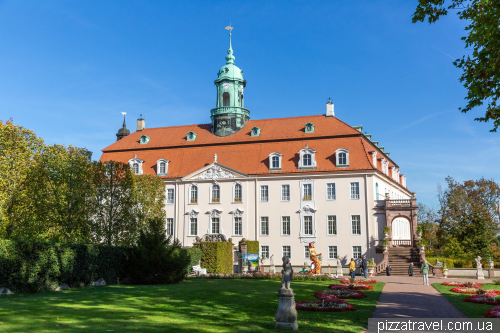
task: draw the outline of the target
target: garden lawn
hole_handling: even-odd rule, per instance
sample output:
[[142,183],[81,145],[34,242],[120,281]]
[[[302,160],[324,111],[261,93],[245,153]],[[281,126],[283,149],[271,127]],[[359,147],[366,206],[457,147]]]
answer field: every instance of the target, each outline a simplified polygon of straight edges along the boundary
[[[468,294],[463,294],[451,292],[449,291],[454,287],[450,286],[444,286],[439,283],[435,283],[431,285],[435,288],[451,302],[454,306],[468,317],[471,318],[482,318],[485,312],[493,308],[495,305],[477,304],[463,301],[467,297],[472,295]],[[489,283],[491,284],[484,284],[483,289],[491,289],[500,290],[500,285],[496,285]],[[479,279],[477,282],[482,283]]]
[[[0,297],[0,332],[104,332],[111,330],[118,332],[260,332],[273,331],[275,321],[274,316],[277,306],[277,294],[281,281],[250,279],[191,279],[174,285],[140,286],[118,285],[114,286],[92,287],[59,292],[45,292],[37,294],[24,294],[4,296]],[[378,282],[372,291],[366,291],[367,298],[346,300],[356,307],[359,311],[347,312],[320,312],[298,311],[298,324],[301,332],[360,332],[365,328],[374,310],[384,284]],[[298,301],[316,300],[313,296],[314,292],[326,289],[332,281],[305,281],[291,283]]]

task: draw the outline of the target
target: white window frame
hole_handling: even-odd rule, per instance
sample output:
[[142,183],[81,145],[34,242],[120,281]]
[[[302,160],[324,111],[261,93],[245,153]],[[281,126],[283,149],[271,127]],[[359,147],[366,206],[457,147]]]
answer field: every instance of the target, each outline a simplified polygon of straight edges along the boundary
[[[166,200],[166,205],[174,205],[175,203],[175,188],[166,188],[166,195],[165,202]],[[169,202],[169,191],[172,191],[173,195],[173,199],[172,202]]]
[[[309,245],[304,245],[304,252],[303,250],[304,259],[310,259]],[[306,250],[307,247],[307,252]]]
[[[267,184],[263,184],[259,186],[259,201],[262,202],[269,202],[270,194],[270,186]],[[267,200],[263,201],[262,193],[262,189],[263,187],[267,187]]]
[[[138,159],[136,154],[134,157],[135,158],[130,159],[128,162],[129,165],[135,175],[142,175],[143,173],[143,166],[144,160]],[[138,172],[135,172],[134,165],[136,162],[138,165]]]
[[[303,204],[310,203],[315,201],[315,190],[314,181],[310,180],[312,179],[306,179],[308,180],[301,181],[300,184],[300,192],[301,190],[300,197],[302,203],[303,201]],[[311,189],[311,200],[304,200],[305,195],[303,194],[305,193],[304,191],[305,185],[310,185]]]
[[[339,227],[337,216],[336,214],[327,214],[326,219],[326,235],[329,236],[338,236],[338,225]],[[336,232],[335,234],[331,234],[329,229],[329,220],[330,216],[334,216],[335,218],[335,226]]]
[[[307,147],[299,151],[299,157],[298,168],[301,169],[313,169],[317,168],[317,164],[315,156],[316,152],[316,151],[310,148]],[[303,159],[305,154],[310,154],[311,156],[311,165],[305,166],[303,162],[305,161]]]
[[[312,237],[315,235],[314,216],[312,215],[304,215],[302,219],[302,223],[303,237]],[[306,233],[305,222],[306,218],[310,218],[311,220],[311,233]]]
[[[199,188],[197,184],[195,183],[191,183],[188,190],[188,204],[197,205],[199,202]],[[191,194],[192,194],[191,192],[193,188],[196,188],[196,201],[195,203],[191,202],[192,198]]]
[[[327,260],[336,260],[338,258],[338,245],[334,245],[330,244],[328,245],[327,246]],[[330,247],[335,247],[336,251],[336,255],[337,255],[335,258],[330,258]]]
[[[290,237],[292,233],[292,227],[291,216],[289,215],[281,215],[280,218],[280,232],[281,236],[288,237]],[[283,218],[284,218],[287,217],[289,218],[288,224],[289,222],[289,234],[286,234],[282,232],[284,231],[283,224]]]
[[[349,150],[348,150],[344,148],[340,148],[335,151],[336,161],[336,167],[348,167],[349,165]],[[339,157],[340,153],[345,153],[346,155],[346,164],[340,164],[340,159]]]
[[[172,217],[167,217],[166,219],[166,223],[165,228],[166,226],[166,232],[167,236],[172,236],[172,238],[175,234],[175,219]],[[170,234],[168,233],[169,225],[168,227],[169,221],[170,219],[172,223],[171,225],[172,227],[171,226],[172,233]]]
[[[270,235],[270,217],[267,215],[263,215],[259,217],[259,224],[260,236],[265,237],[271,236]],[[262,218],[267,218],[267,234],[263,234],[262,231]]]
[[261,244],[259,247],[259,259],[262,258],[263,252],[264,254],[263,247],[267,247],[267,254],[266,259],[269,259],[270,257],[270,245],[265,244]]
[[[302,183],[302,201],[314,201],[314,189],[313,184],[312,182]],[[309,187],[310,189],[310,199],[308,200],[304,199],[306,198],[306,187]]]
[[207,232],[209,234],[213,234],[212,229],[212,219],[214,218],[218,218],[219,220],[219,234],[225,233],[223,232],[222,223],[222,211],[215,209],[210,210],[208,216],[209,220],[209,224]]
[[288,244],[282,244],[281,247],[281,254],[282,254],[281,256],[283,259],[284,255],[284,247],[287,246],[288,246],[290,250],[290,254],[289,258],[291,261],[292,257],[292,246]]
[[[238,203],[243,203],[243,187],[241,182],[240,181],[236,181],[233,183],[232,192],[232,202],[235,203],[240,204]],[[240,197],[241,201],[235,201],[236,195],[236,186],[239,185],[241,189]]]
[[[350,200],[361,200],[361,189],[360,182],[358,181],[356,182],[350,182],[349,185],[349,196]],[[358,184],[358,198],[353,198],[352,189],[352,185],[354,184]]]
[[[326,200],[329,201],[336,201],[336,195],[337,189],[336,182],[329,182],[325,184],[326,196]],[[329,198],[328,195],[329,185],[332,184],[334,189],[334,192],[333,199]]]
[[[272,152],[274,153],[269,154],[269,169],[270,171],[277,170],[281,170],[282,168],[282,157],[283,155],[277,152]],[[274,157],[278,157],[278,166],[277,168],[273,167],[272,158]]]
[[[350,214],[350,229],[351,236],[361,236],[363,235],[362,228],[362,223],[363,219],[361,214]],[[359,234],[354,234],[353,231],[353,216],[359,216]]]
[[[290,202],[291,200],[291,184],[287,183],[285,184],[281,184],[280,189],[280,201],[283,202]],[[284,186],[288,186],[288,191],[289,197],[288,195],[288,200],[283,200],[283,188]]]
[[[232,231],[232,236],[237,237],[242,237],[243,235],[243,218],[242,214],[233,214],[232,222],[233,226]],[[236,231],[236,219],[241,219],[241,230],[240,234],[237,234]]]
[[[168,170],[169,160],[164,159],[160,159],[156,161],[157,165],[157,175],[160,176],[166,176],[168,174]],[[163,173],[160,172],[160,167],[161,163],[165,163],[165,172]]]
[[[213,234],[221,234],[221,217],[211,217],[210,220],[210,233]],[[214,219],[218,219],[218,232],[214,232]]]
[[[363,255],[363,249],[362,245],[352,245],[351,248],[351,258],[357,259],[361,259]],[[361,251],[360,249],[360,256],[361,257],[357,258],[354,256],[354,247],[360,247]]]
[[[188,217],[189,229],[188,227],[189,232],[188,236],[197,236],[198,234],[199,227],[198,218],[197,216],[190,216]],[[196,233],[192,233],[192,223],[193,223],[192,219],[195,219],[196,221]]]
[[[215,183],[212,183],[209,189],[210,189],[210,197],[209,195],[210,200],[209,204],[220,204],[222,200],[221,199],[221,187],[219,183],[217,182],[213,182]],[[219,201],[217,202],[213,202],[213,188],[214,186],[218,186],[219,190]]]

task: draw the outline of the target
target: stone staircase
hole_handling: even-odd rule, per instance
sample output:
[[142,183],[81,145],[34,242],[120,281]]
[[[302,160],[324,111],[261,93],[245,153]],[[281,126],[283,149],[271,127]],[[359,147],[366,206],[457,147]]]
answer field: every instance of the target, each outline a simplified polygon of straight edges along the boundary
[[420,272],[420,258],[419,253],[417,248],[409,247],[393,247],[388,250],[389,254],[388,257],[390,265],[392,269],[391,275],[399,275],[408,276],[408,267],[412,261],[414,265],[414,276],[423,276]]

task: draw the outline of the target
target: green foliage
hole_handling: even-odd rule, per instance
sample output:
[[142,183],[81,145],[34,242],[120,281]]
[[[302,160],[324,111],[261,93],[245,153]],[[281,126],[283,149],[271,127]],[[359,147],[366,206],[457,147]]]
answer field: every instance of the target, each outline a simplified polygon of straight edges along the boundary
[[201,260],[201,267],[206,268],[208,273],[216,273],[229,274],[233,272],[233,244],[230,242],[201,242],[201,249],[202,253]]
[[[260,254],[259,241],[255,241],[245,240],[245,242],[247,245],[247,253],[252,254]],[[240,241],[239,244],[239,251],[241,251],[241,246],[242,241]]]
[[390,228],[388,226],[384,226],[383,231],[384,234],[388,234],[390,232]]
[[497,103],[500,93],[500,68],[498,64],[500,60],[500,27],[498,23],[500,19],[500,8],[498,0],[420,0],[412,19],[412,23],[422,22],[427,18],[429,23],[436,22],[442,15],[447,15],[449,10],[454,10],[461,20],[465,20],[468,24],[465,28],[467,35],[463,39],[466,49],[472,49],[472,54],[465,56],[453,62],[456,67],[463,70],[460,80],[468,91],[467,98],[468,102],[466,106],[458,109],[465,113],[487,101],[486,116],[474,119],[478,121],[493,121],[493,128],[490,132],[496,132],[500,122],[500,107]]
[[116,284],[119,278],[126,276],[131,248],[90,245],[45,243],[39,243],[5,240],[0,240],[0,287],[6,287],[16,292],[36,292],[44,290],[52,290],[62,283],[66,283],[71,286],[77,287],[81,284],[87,285],[100,278],[104,279],[107,284]]
[[134,195],[133,214],[138,221],[145,221],[151,218],[158,218],[165,220],[166,217],[164,207],[165,199],[165,184],[160,177],[152,175],[134,175]]
[[190,259],[190,262],[187,271],[187,273],[190,273],[192,271],[192,267],[200,264],[202,253],[201,249],[197,247],[194,247],[190,248],[184,248],[183,251],[184,249],[187,253]]
[[187,252],[181,249],[179,240],[172,241],[172,236],[167,236],[166,234],[164,218],[155,218],[147,220],[147,226],[146,230],[141,230],[137,244],[133,251],[131,263],[131,275],[135,284],[163,284],[178,283],[184,279],[190,262],[190,258]]

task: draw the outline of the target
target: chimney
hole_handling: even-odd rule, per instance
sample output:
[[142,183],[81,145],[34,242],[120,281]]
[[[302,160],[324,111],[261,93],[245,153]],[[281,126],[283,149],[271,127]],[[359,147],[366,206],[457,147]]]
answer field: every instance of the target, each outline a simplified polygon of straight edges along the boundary
[[326,117],[333,117],[334,115],[334,104],[329,97],[329,101],[326,104]]
[[135,131],[139,131],[138,132],[143,130],[144,128],[145,130],[145,121],[142,117],[142,114],[141,114],[139,119],[137,119],[137,130]]

